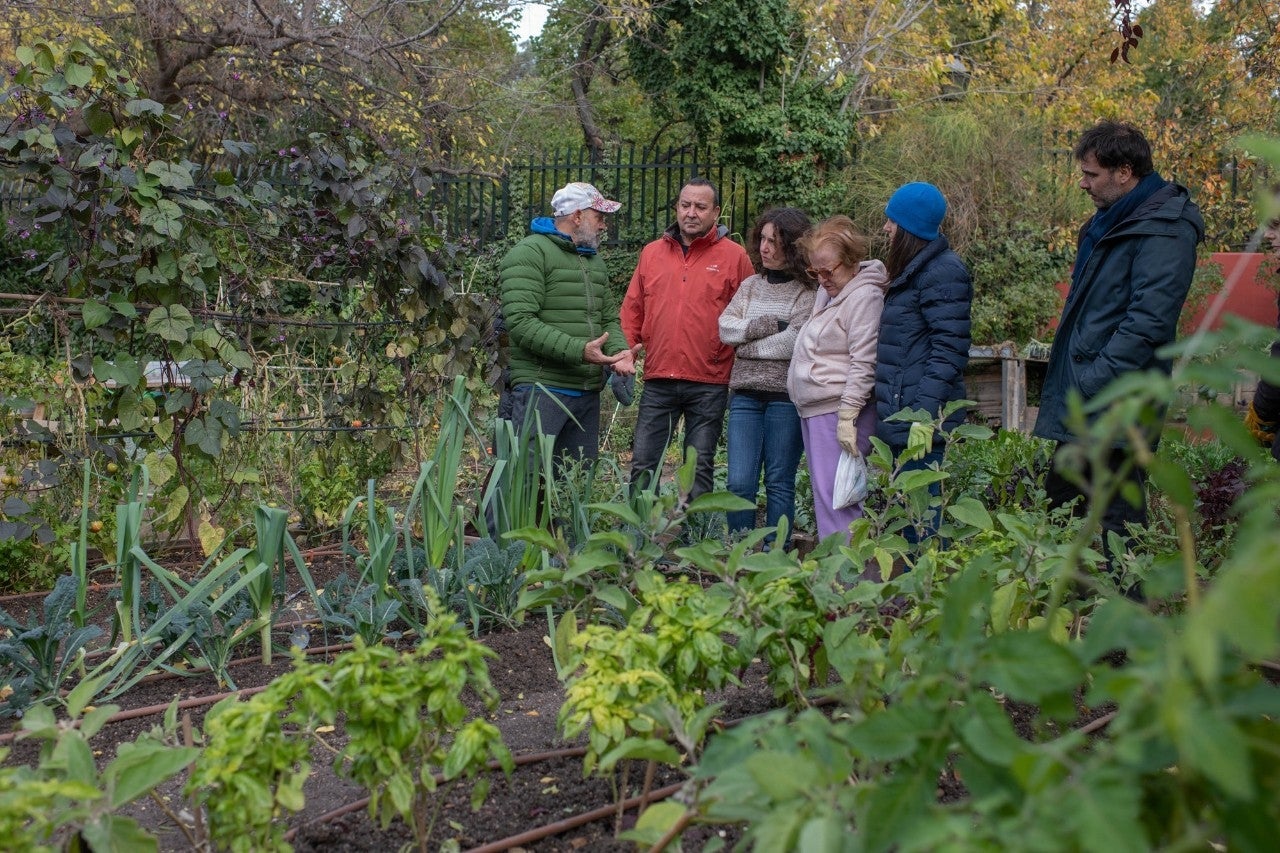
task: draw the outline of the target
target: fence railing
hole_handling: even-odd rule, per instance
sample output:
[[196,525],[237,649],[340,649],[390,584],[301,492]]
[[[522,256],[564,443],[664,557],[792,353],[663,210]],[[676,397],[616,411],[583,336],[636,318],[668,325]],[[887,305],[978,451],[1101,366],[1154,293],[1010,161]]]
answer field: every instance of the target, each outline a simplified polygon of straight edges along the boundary
[[[445,240],[476,249],[524,233],[531,219],[550,214],[550,200],[555,191],[570,181],[587,181],[597,186],[605,195],[621,202],[624,207],[610,219],[610,230],[604,242],[609,247],[635,248],[655,238],[674,220],[674,205],[683,184],[692,177],[705,177],[715,184],[721,196],[721,220],[734,235],[744,236],[757,207],[745,175],[721,163],[710,149],[690,146],[662,150],[632,145],[610,148],[604,157],[593,160],[588,149],[555,149],[510,165],[500,178],[470,174],[440,174],[433,177],[433,192],[427,203]],[[1228,196],[1240,200],[1241,216],[1251,216],[1253,191],[1274,179],[1265,165],[1245,165],[1224,156],[1220,172],[1228,181]],[[263,169],[257,164],[237,163],[232,171],[241,178],[253,177],[283,188],[294,181],[281,162]],[[0,214],[8,216],[33,196],[35,189],[14,179],[0,179]],[[1075,167],[1070,155],[1073,136],[1057,135],[1045,146],[1045,155],[1054,171],[1064,175]],[[1239,222],[1217,222],[1220,234],[1234,233]]]
[[502,180],[463,175],[440,176],[435,179],[436,209],[448,239],[473,241],[481,246],[514,232],[521,235],[533,218],[550,214],[550,200],[557,189],[572,181],[590,182],[608,197],[621,202],[622,208],[611,218],[605,245],[635,247],[655,238],[674,220],[674,206],[684,182],[694,177],[705,177],[715,185],[721,196],[721,221],[734,233],[744,232],[750,221],[753,203],[749,183],[735,170],[717,162],[711,150],[688,147],[660,150],[632,146],[612,148],[606,157],[593,161],[587,149],[554,150],[509,166]]

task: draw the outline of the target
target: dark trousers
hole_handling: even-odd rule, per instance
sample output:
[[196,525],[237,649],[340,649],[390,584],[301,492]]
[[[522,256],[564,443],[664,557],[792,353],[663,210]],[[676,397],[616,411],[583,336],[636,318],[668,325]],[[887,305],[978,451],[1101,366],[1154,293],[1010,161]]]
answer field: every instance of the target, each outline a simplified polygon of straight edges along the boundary
[[578,397],[554,392],[530,384],[520,384],[511,389],[511,419],[518,430],[531,407],[538,415],[537,428],[542,434],[555,437],[553,453],[556,459],[566,456],[595,461],[599,451],[600,409],[599,392],[588,391]]
[[689,496],[690,500],[713,489],[714,481],[714,459],[722,428],[728,397],[728,386],[684,380],[645,380],[639,404],[635,432],[630,482],[632,490],[656,487],[659,467],[679,421],[683,418],[684,428],[683,448],[693,447],[697,455],[694,483]]
[[[1148,522],[1145,485],[1146,481],[1146,471],[1135,463],[1131,465],[1125,479],[1136,486],[1140,497],[1137,505],[1132,504],[1123,494],[1123,485],[1106,506],[1101,523],[1103,535],[1103,553],[1110,568],[1114,557],[1111,550],[1109,533],[1114,532],[1126,543],[1132,542],[1127,529],[1128,525],[1146,526]],[[1045,483],[1046,494],[1051,507],[1057,508],[1065,505],[1078,497],[1086,497],[1083,491],[1063,477],[1058,471],[1058,456],[1064,445],[1060,442],[1054,452],[1054,463],[1046,476]],[[1114,477],[1132,457],[1126,448],[1113,448],[1107,456],[1106,467]],[[1072,511],[1078,516],[1088,512],[1087,503],[1081,502]],[[1127,594],[1133,598],[1141,598],[1141,589],[1132,589]],[[1084,474],[1086,482],[1091,482],[1093,473],[1087,466]]]

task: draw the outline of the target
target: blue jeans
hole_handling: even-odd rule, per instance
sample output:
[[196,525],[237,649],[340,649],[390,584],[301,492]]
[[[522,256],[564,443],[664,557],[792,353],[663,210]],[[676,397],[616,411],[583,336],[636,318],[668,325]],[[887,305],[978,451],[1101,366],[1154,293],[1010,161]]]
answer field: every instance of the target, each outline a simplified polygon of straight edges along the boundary
[[684,380],[654,379],[645,381],[639,403],[634,439],[630,483],[632,490],[657,489],[658,471],[677,424],[682,418],[684,423],[683,448],[693,447],[697,454],[694,483],[688,498],[690,500],[712,490],[714,483],[714,459],[722,428],[728,393],[728,386]]
[[[797,470],[803,446],[799,416],[792,402],[767,400],[747,392],[734,392],[729,407],[727,439],[728,443],[727,489],[745,500],[756,502],[763,467],[766,499],[766,527],[776,527],[782,517],[787,517],[789,532],[795,513],[795,487]],[[754,529],[756,516],[754,509],[726,513],[730,531]]]

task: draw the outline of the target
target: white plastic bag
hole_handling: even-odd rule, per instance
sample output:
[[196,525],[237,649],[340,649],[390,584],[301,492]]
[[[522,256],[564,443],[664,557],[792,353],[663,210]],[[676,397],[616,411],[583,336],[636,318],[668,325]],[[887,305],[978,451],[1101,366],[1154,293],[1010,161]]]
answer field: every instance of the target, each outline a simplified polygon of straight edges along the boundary
[[861,455],[852,455],[842,449],[838,463],[834,483],[832,505],[835,511],[864,501],[868,494],[868,472],[865,460]]

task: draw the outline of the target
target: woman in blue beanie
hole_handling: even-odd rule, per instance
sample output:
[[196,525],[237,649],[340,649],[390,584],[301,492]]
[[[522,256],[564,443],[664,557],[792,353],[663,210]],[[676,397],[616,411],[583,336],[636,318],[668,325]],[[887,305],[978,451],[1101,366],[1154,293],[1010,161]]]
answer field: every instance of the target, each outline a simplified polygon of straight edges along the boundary
[[[914,182],[900,187],[888,200],[884,230],[888,238],[886,265],[890,282],[886,293],[878,345],[875,383],[879,423],[876,432],[898,458],[907,447],[911,423],[886,419],[905,408],[923,410],[936,419],[949,402],[966,397],[963,379],[970,346],[972,283],[967,267],[938,230],[947,210],[943,194],[930,183]],[[931,467],[942,461],[943,443],[936,436],[922,457],[908,461],[903,470]],[[913,544],[937,531],[939,508],[935,507],[921,528],[909,525],[902,533]],[[950,429],[964,421],[964,411],[956,411],[946,419],[943,429]],[[933,483],[931,493],[940,495],[940,484]]]

